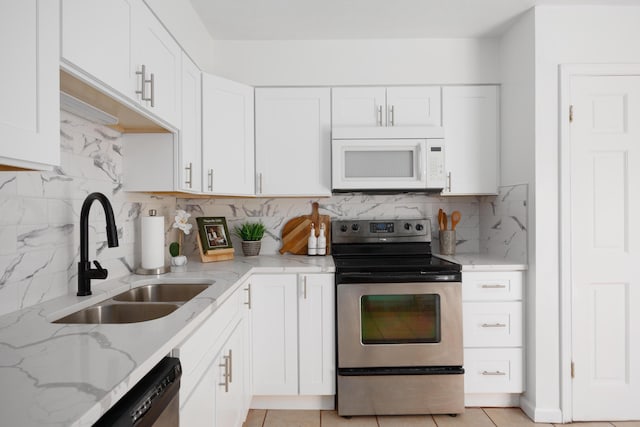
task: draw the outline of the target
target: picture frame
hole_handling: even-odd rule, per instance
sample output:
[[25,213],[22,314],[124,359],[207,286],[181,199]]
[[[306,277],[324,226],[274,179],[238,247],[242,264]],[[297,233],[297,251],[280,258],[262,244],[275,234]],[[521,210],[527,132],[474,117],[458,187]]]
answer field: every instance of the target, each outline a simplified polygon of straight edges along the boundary
[[197,217],[196,220],[198,227],[198,235],[202,249],[202,253],[209,254],[225,249],[232,249],[233,247],[225,217]]

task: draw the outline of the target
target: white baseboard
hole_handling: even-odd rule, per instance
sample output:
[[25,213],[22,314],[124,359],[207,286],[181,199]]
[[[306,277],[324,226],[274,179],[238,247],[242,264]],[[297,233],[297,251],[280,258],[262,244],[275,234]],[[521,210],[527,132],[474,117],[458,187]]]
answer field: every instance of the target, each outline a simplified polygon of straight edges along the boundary
[[252,409],[288,409],[293,410],[297,409],[318,410],[335,410],[335,398],[334,394],[329,396],[253,396],[250,407]]
[[520,404],[520,394],[465,394],[464,398],[465,406],[468,407],[518,407]]
[[537,423],[562,423],[562,411],[558,408],[549,409],[537,408],[532,404],[532,402],[524,397],[520,397],[520,407],[527,416]]

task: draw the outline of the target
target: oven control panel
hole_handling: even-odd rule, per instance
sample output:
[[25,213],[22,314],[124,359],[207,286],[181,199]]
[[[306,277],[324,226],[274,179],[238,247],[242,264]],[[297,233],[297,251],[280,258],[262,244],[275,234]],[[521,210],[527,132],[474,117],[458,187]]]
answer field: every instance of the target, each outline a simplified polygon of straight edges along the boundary
[[429,219],[421,219],[374,220],[341,220],[332,222],[332,243],[340,243],[399,242],[431,242],[431,227]]

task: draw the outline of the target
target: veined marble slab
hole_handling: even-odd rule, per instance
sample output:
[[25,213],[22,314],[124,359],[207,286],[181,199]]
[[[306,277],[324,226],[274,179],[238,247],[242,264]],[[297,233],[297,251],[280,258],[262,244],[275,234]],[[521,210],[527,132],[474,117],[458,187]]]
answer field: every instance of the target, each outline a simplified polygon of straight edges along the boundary
[[434,256],[452,262],[462,265],[462,271],[518,271],[527,270],[528,266],[522,262],[511,260],[492,254],[469,253],[450,255],[444,255],[435,253]]
[[[94,296],[80,297],[71,294],[23,309],[0,317],[0,383],[4,386],[0,404],[1,424],[9,426],[90,426],[116,402],[154,366],[217,309],[252,273],[333,273],[335,268],[331,257],[314,257],[287,255],[263,255],[258,257],[238,257],[234,260],[204,264],[194,259],[190,260],[187,273],[170,273],[160,276],[131,275],[94,285]],[[55,319],[102,301],[128,289],[153,282],[185,281],[216,281],[211,287],[167,316],[156,320],[131,324],[71,325],[50,323]]]

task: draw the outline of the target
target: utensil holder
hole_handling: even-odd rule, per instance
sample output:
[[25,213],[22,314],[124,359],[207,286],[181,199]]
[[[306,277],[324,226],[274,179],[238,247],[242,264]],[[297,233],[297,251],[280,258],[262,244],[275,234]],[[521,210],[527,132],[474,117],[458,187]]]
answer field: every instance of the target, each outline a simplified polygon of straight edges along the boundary
[[456,234],[455,230],[440,230],[440,253],[444,255],[454,255],[456,246]]

